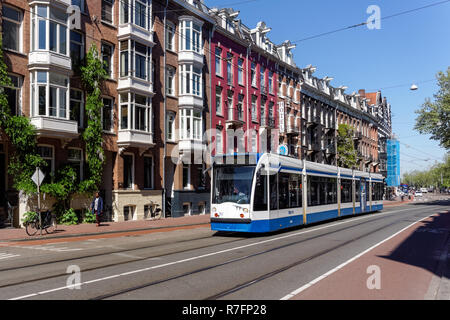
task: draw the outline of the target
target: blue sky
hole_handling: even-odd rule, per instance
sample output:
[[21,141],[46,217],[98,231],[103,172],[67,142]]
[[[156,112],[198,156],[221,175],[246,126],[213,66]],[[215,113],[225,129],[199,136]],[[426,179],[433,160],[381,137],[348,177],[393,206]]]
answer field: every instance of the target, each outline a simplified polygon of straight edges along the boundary
[[[446,70],[450,63],[450,1],[443,4],[381,21],[381,30],[370,30],[364,26],[297,43],[294,53],[296,64],[301,67],[311,64],[318,68],[314,76],[321,77],[329,76],[335,78],[330,84],[336,87],[343,85],[348,86],[347,93],[364,89],[369,92],[380,89],[392,107],[393,119],[393,130],[401,142],[401,172],[427,168],[444,157],[445,151],[437,142],[413,130],[416,116],[415,112],[428,97],[432,98],[437,89],[436,81],[420,82],[434,79],[437,72]],[[260,21],[265,21],[272,30],[268,36],[274,43],[279,44],[286,40],[295,41],[326,32],[364,22],[368,19],[367,8],[371,5],[378,5],[381,10],[381,16],[387,16],[436,3],[442,0],[411,0],[407,1],[393,0],[370,1],[362,0],[317,0],[313,1],[297,0],[257,0],[246,2],[242,0],[205,0],[206,6],[232,7],[240,11],[240,17],[246,26],[253,27]],[[412,83],[418,83],[419,91],[408,90]]]

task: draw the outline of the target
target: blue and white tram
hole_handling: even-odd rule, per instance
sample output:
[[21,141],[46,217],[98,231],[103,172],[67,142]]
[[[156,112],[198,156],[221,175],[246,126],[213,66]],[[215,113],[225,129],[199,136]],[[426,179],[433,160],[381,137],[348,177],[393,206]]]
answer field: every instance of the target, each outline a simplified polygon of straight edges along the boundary
[[211,202],[211,230],[259,233],[270,232],[295,226],[305,225],[322,221],[345,216],[378,211],[383,209],[383,203],[384,183],[382,175],[358,171],[305,161],[279,155],[266,153],[262,154],[248,154],[216,156],[213,160],[213,168]]

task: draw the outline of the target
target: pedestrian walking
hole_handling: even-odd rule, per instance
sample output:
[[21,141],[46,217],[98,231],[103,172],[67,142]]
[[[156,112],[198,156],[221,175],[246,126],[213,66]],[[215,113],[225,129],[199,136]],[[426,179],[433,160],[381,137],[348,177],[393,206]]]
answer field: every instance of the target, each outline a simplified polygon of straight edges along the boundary
[[98,227],[100,226],[100,217],[103,212],[103,201],[101,197],[100,196],[99,192],[97,192],[95,193],[95,197],[93,200],[91,204],[91,212],[96,215],[97,228]]

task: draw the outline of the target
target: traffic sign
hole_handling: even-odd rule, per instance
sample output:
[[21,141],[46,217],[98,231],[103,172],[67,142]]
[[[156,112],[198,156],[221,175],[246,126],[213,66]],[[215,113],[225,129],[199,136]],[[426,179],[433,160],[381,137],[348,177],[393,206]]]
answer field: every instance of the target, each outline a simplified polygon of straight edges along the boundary
[[32,177],[33,178],[31,178],[36,185],[39,186],[41,185],[45,177],[45,174],[41,171],[42,170],[38,167]]

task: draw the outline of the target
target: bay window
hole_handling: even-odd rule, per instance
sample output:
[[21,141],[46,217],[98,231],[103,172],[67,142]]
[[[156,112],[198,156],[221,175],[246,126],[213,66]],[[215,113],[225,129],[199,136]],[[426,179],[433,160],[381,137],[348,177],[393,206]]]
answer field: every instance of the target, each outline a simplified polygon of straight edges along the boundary
[[151,81],[151,74],[150,70],[151,62],[151,48],[133,40],[129,39],[120,42],[120,77],[134,76],[147,81]]
[[136,25],[148,30],[150,29],[149,17],[151,16],[149,9],[150,8],[149,3],[148,5],[149,0],[120,0],[120,24],[134,23]]
[[68,31],[67,24],[68,16],[66,12],[53,7],[38,5],[32,8],[32,50],[49,50],[60,54],[67,55],[68,53]]
[[201,54],[202,40],[202,26],[198,23],[194,21],[186,20],[182,20],[180,23],[180,51],[193,51]]
[[31,96],[32,108],[32,112],[33,116],[46,116],[69,119],[68,100],[69,77],[52,72],[42,71],[36,71],[31,74],[31,87],[32,92]]
[[149,97],[129,92],[120,94],[120,129],[124,130],[128,129],[133,130],[147,132],[151,132],[152,115],[151,108],[151,100]]
[[202,115],[201,111],[189,109],[181,109],[180,112],[181,116],[180,117],[180,138],[186,140],[201,140],[202,135],[203,131],[202,124]]
[[202,87],[201,89],[202,81],[202,72],[201,68],[196,67],[192,65],[180,65],[180,95],[194,95],[202,98]]

